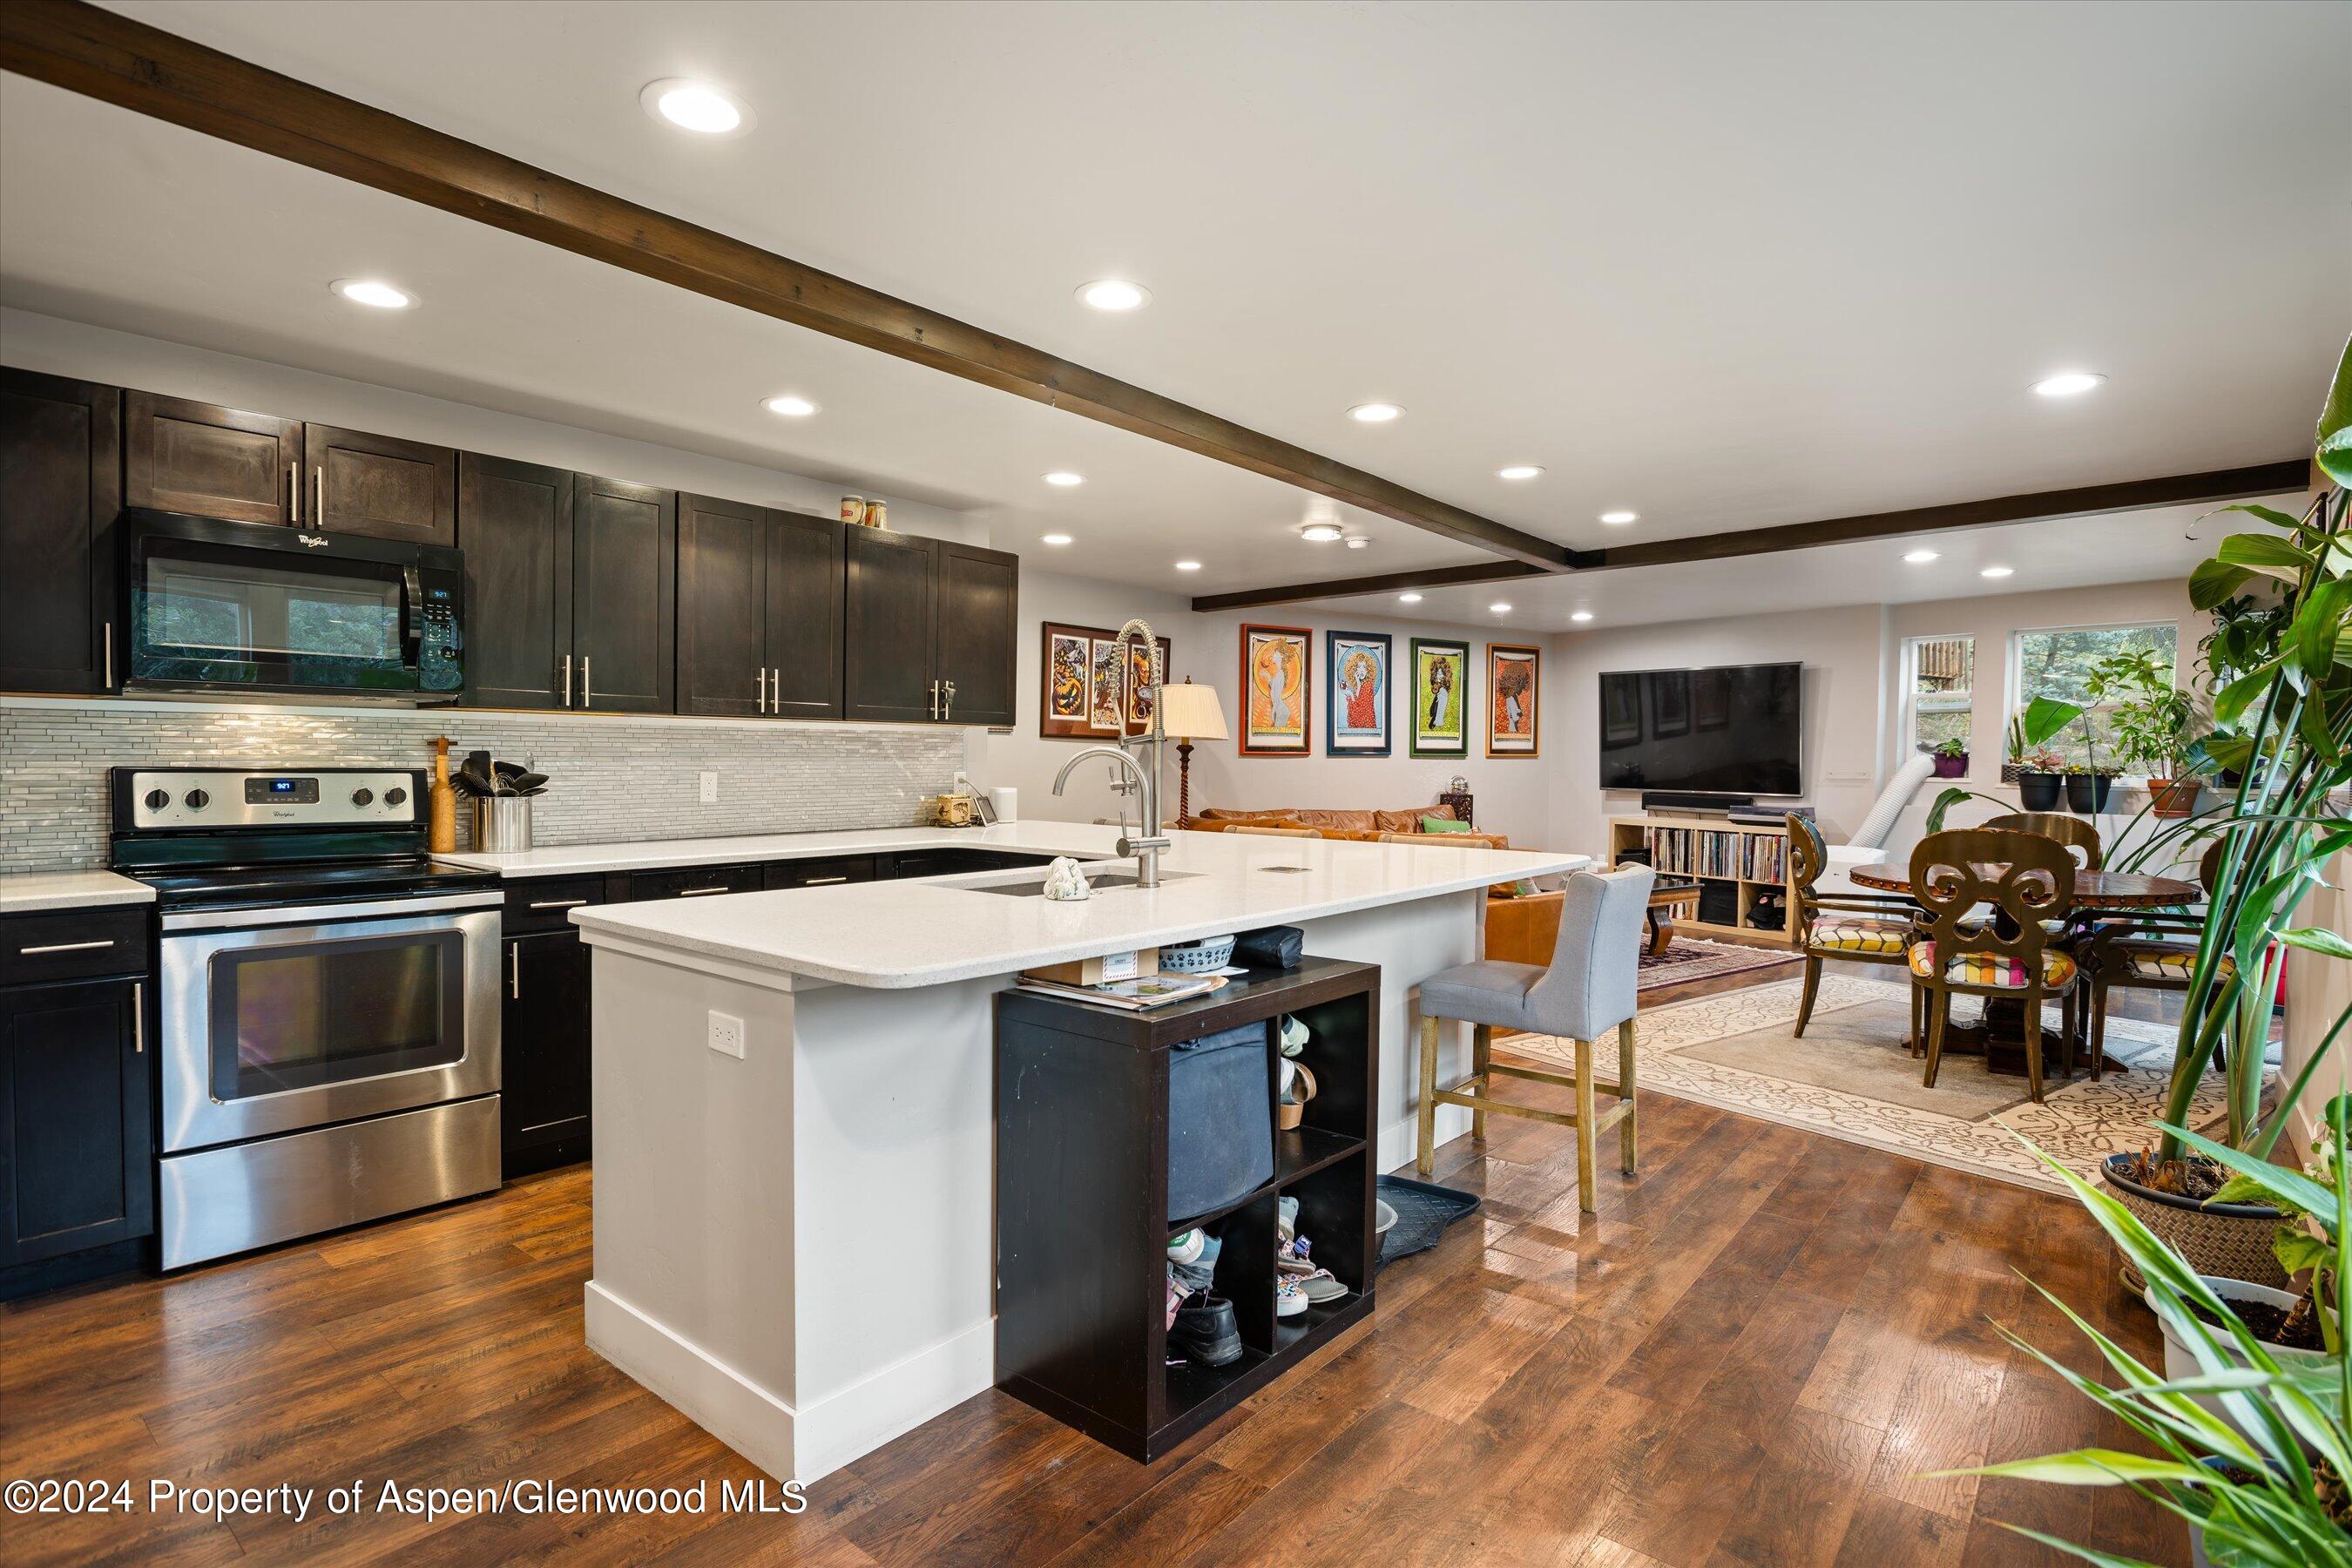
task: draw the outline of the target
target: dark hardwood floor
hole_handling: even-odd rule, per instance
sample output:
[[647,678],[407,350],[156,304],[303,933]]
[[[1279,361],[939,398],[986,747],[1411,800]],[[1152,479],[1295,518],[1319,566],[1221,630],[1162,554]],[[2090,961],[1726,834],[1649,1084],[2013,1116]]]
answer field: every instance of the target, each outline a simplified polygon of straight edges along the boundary
[[[2105,1239],[2071,1203],[1657,1095],[1643,1097],[1642,1174],[1601,1176],[1597,1217],[1579,1214],[1571,1139],[1559,1129],[1500,1120],[1483,1155],[1464,1139],[1442,1151],[1439,1180],[1483,1191],[1485,1209],[1381,1278],[1379,1312],[1301,1370],[1150,1468],[1124,1459],[1004,1396],[986,1393],[814,1486],[801,1517],[719,1512],[719,1484],[758,1472],[583,1347],[580,1288],[590,1272],[589,1172],[578,1167],[518,1184],[489,1198],[161,1280],[87,1287],[0,1311],[0,1475],[131,1479],[142,1510],[128,1516],[6,1518],[0,1553],[13,1563],[236,1559],[870,1563],[1196,1563],[1969,1564],[2063,1561],[2000,1527],[2021,1522],[2160,1563],[2188,1561],[2184,1531],[2129,1494],[1927,1477],[1925,1471],[2126,1437],[1993,1329],[2003,1322],[2084,1372],[2098,1363],[2028,1279],[2144,1356],[2157,1353],[2151,1319],[2121,1290]],[[526,1475],[567,1484],[708,1486],[712,1511],[698,1516],[319,1517],[329,1486],[483,1485]],[[311,1518],[148,1516],[147,1478],[198,1484],[318,1488]]]

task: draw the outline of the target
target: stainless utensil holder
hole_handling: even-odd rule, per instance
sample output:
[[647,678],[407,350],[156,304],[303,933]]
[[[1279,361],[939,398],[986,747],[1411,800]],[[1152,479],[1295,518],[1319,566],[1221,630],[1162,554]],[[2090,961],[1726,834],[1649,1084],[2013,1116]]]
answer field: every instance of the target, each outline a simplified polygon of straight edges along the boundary
[[473,801],[472,829],[473,850],[483,853],[502,853],[526,851],[532,847],[531,797],[517,795],[476,796]]

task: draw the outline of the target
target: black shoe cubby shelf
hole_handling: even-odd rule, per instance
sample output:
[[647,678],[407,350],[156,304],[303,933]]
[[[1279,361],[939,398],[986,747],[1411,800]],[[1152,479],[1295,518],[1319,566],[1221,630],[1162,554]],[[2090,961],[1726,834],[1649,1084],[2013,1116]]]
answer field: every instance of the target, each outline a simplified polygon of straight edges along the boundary
[[[1235,976],[1213,996],[1134,1015],[1009,989],[996,995],[997,1387],[1131,1458],[1153,1460],[1371,1310],[1375,1259],[1373,1127],[1377,1093],[1378,966],[1309,957],[1294,969]],[[1283,1015],[1297,1015],[1310,1030],[1301,1060],[1318,1085],[1297,1130],[1276,1131],[1273,1178],[1205,1214],[1171,1217],[1167,1206],[1171,1049],[1179,1043],[1260,1021],[1268,1031],[1267,1103],[1276,1093],[1276,1029]],[[1167,1365],[1166,1244],[1171,1234],[1194,1224],[1223,1238],[1213,1291],[1233,1301],[1244,1353],[1227,1366]],[[1286,1320],[1275,1313],[1277,1200],[1298,1199],[1297,1228],[1349,1293]]]

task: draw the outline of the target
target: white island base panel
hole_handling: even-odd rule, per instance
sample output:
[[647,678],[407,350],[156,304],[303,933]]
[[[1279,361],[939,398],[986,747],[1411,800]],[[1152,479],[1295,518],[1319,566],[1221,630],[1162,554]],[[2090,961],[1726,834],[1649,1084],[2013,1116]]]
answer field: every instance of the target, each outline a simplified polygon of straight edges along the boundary
[[[593,930],[594,1276],[586,1288],[586,1338],[593,1349],[774,1477],[811,1483],[993,1384],[993,994],[1012,982],[1009,974],[898,990],[818,984],[719,959],[603,941]],[[1417,1063],[1410,993],[1425,976],[1475,956],[1483,891],[1475,889],[1302,922],[1307,953],[1381,965],[1378,1161],[1387,1170],[1412,1158]],[[709,1040],[711,1012],[743,1020],[743,1056],[722,1055]],[[1453,1029],[1440,1067],[1449,1081],[1467,1071],[1467,1031]],[[1438,1108],[1440,1141],[1468,1131],[1465,1109]]]

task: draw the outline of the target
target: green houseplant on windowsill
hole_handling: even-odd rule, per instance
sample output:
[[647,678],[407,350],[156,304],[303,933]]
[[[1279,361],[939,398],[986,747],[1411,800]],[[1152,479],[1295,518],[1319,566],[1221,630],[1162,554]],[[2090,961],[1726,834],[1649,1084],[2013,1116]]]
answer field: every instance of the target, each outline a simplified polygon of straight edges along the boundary
[[2190,767],[2192,701],[2189,692],[2176,685],[2170,672],[2150,649],[2112,655],[2095,667],[2090,682],[2095,700],[2114,702],[2109,713],[2115,751],[2124,759],[2146,768],[2153,815],[2166,818],[2188,817],[2194,812],[2200,786]]

